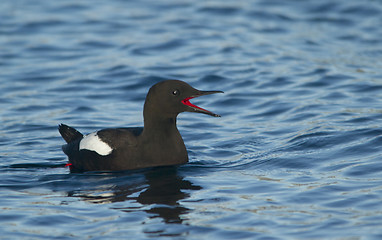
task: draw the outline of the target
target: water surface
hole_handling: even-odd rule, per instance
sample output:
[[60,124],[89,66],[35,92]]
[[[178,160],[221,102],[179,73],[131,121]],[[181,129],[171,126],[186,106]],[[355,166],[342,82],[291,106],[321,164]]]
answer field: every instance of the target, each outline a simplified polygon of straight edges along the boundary
[[[200,1],[77,1],[3,0],[0,4],[0,156],[0,232],[3,239],[316,239],[382,239],[382,130],[380,124],[382,117],[382,3],[378,1],[314,1],[282,0]],[[222,90],[226,94],[207,96],[193,101],[223,116],[219,118],[184,112],[178,119],[178,126],[189,152],[190,163],[179,167],[158,168],[116,173],[70,174],[65,165],[68,161],[60,148],[64,142],[57,131],[57,124],[66,123],[86,133],[107,127],[142,126],[142,109],[145,95],[152,84],[167,78],[184,80],[201,90]]]

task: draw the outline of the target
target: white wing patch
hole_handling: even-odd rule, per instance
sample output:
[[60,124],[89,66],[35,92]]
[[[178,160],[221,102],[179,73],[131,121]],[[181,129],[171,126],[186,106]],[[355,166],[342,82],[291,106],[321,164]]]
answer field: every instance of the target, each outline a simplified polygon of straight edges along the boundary
[[104,156],[109,155],[112,151],[113,150],[108,144],[104,142],[98,137],[97,132],[95,132],[87,135],[81,140],[79,146],[79,150],[84,149],[97,152],[100,155]]

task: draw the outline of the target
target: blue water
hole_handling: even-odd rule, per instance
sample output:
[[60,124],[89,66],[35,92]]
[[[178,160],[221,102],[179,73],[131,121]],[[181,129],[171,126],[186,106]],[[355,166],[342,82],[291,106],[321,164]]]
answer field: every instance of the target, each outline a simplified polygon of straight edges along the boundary
[[[298,0],[185,1],[85,1],[1,0],[0,8],[0,239],[382,239],[382,2],[375,0],[302,1]],[[200,114],[184,113],[178,117],[178,126],[189,152],[190,163],[177,168],[158,168],[118,173],[70,174],[61,147],[63,143],[56,126],[63,122],[85,133],[108,127],[141,126],[143,102],[149,86],[166,78],[181,79],[202,90],[221,90],[226,93],[193,100],[197,104],[219,114],[222,119]]]

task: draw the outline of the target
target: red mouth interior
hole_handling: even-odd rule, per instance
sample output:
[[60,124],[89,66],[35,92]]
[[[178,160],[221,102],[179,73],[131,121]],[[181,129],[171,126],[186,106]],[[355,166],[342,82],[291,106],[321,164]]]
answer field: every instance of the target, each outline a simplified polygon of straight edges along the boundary
[[191,99],[195,97],[189,97],[184,99],[181,101],[184,105],[185,105],[201,110],[206,112],[210,112],[208,110],[204,109],[193,104],[189,101]]

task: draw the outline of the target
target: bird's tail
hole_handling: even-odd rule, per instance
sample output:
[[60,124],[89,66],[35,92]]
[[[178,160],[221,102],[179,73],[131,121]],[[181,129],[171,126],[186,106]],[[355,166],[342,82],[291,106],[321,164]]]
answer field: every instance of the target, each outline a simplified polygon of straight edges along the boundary
[[83,137],[83,134],[82,134],[75,129],[71,127],[64,124],[60,124],[58,128],[59,131],[64,140],[68,143],[72,142],[73,141],[79,139]]

